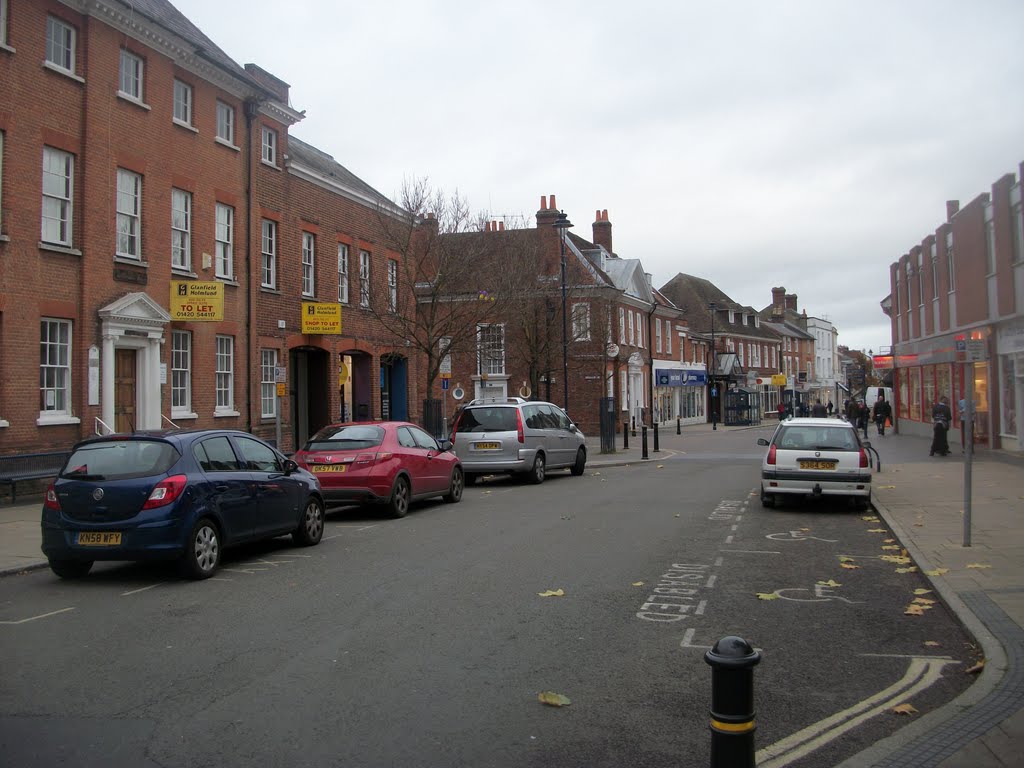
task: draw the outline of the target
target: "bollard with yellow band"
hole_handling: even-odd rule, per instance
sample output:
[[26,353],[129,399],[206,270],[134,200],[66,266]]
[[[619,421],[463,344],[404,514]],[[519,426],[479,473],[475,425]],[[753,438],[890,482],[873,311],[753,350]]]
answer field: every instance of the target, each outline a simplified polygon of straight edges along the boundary
[[712,699],[710,725],[712,735],[711,748],[711,768],[755,768],[754,732],[756,728],[753,700],[753,667],[759,663],[762,656],[743,639],[735,636],[728,636],[719,640],[712,649],[705,654],[705,660],[712,668]]

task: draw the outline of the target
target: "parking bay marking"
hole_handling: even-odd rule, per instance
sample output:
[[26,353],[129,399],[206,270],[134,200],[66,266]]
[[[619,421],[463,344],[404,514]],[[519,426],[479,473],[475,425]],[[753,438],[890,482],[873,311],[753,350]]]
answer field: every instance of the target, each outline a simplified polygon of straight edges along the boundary
[[766,535],[766,538],[776,541],[797,541],[816,540],[831,543],[835,543],[839,540],[833,540],[807,535],[803,532],[798,530],[786,532],[770,534]]
[[75,607],[70,607],[19,620],[10,620],[0,621],[0,625],[18,625],[45,618],[67,612],[75,610]]
[[800,759],[898,703],[908,700],[940,679],[945,665],[960,663],[945,658],[927,657],[912,657],[908,668],[901,680],[878,693],[842,711],[830,716],[756,752],[756,762],[759,768],[782,768]]

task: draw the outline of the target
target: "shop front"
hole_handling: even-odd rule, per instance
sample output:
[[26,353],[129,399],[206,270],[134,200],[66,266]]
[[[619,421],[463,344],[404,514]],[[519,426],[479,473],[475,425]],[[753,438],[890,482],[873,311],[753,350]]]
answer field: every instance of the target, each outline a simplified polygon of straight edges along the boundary
[[707,376],[705,367],[701,365],[659,363],[655,369],[654,384],[654,421],[661,423],[671,422],[679,419],[682,424],[704,423],[707,419],[706,413],[707,391]]
[[1018,318],[998,326],[996,333],[996,344],[998,379],[998,434],[1001,448],[1016,451],[1024,451],[1024,432],[1021,428],[1019,415],[1024,407],[1024,318]]

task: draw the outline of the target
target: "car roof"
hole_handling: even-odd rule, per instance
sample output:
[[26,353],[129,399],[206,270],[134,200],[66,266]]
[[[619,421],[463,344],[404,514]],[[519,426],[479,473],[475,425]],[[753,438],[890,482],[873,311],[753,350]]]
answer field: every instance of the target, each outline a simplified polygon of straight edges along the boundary
[[182,429],[138,430],[133,432],[113,433],[89,437],[76,443],[74,447],[100,443],[130,440],[161,440],[173,443],[183,443],[211,435],[236,435],[254,438],[258,440],[262,439],[245,431],[234,429],[200,428]]
[[818,427],[822,426],[833,427],[848,428],[852,429],[853,425],[849,422],[840,419],[821,417],[796,417],[782,421],[782,426],[793,425],[800,425]]

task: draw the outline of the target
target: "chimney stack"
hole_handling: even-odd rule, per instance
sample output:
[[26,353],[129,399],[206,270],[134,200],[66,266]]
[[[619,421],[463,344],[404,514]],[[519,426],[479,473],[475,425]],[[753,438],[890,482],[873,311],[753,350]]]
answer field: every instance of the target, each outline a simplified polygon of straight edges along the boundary
[[785,309],[794,311],[794,312],[798,311],[797,302],[798,298],[796,294],[786,294],[784,298],[785,298]]
[[772,287],[772,317],[780,317],[784,315],[785,303],[785,287]]
[[540,208],[536,214],[536,221],[538,229],[550,228],[557,218],[558,214],[555,195],[550,195],[550,205],[548,205],[548,196],[541,196],[541,201]]
[[593,232],[593,242],[598,245],[604,247],[609,254],[613,253],[612,242],[612,226],[608,218],[608,211],[605,209],[596,211],[596,219],[592,226]]
[[946,208],[947,222],[951,221],[953,217],[959,210],[959,200],[950,200],[946,202]]

